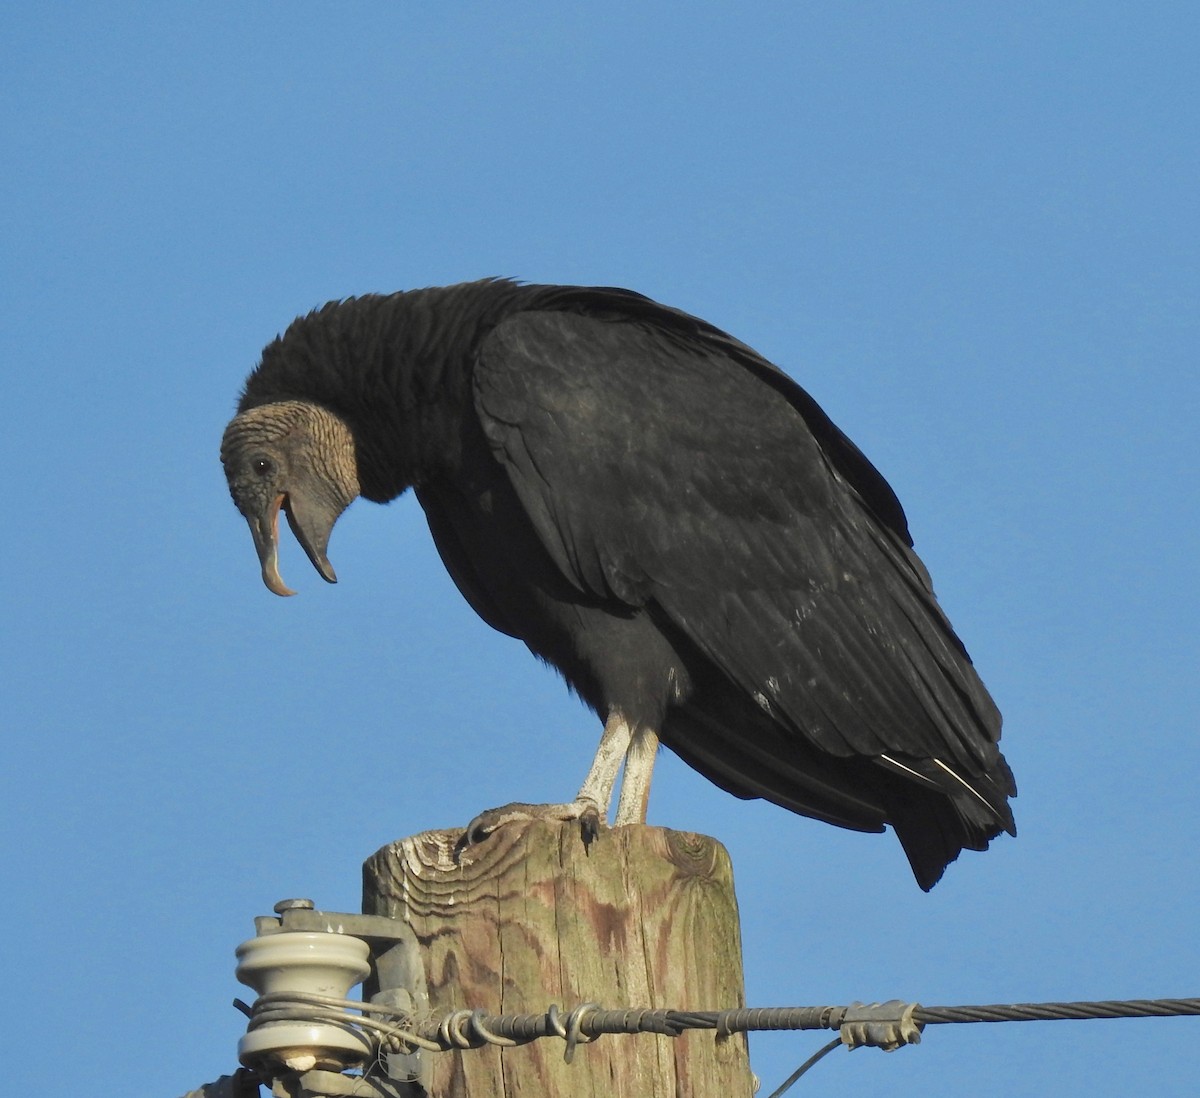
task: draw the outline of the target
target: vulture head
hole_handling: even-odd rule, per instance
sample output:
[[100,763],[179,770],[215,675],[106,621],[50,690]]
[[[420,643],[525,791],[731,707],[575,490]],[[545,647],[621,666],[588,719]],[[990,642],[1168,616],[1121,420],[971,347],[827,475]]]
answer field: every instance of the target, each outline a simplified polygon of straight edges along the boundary
[[278,517],[282,509],[293,532],[318,572],[331,584],[337,579],[326,553],[334,522],[360,492],[353,436],[344,421],[322,406],[300,401],[283,401],[258,406],[238,414],[227,427],[221,444],[221,458],[233,501],[248,522],[261,565],[264,584],[281,597],[295,593],[284,585],[278,569]]

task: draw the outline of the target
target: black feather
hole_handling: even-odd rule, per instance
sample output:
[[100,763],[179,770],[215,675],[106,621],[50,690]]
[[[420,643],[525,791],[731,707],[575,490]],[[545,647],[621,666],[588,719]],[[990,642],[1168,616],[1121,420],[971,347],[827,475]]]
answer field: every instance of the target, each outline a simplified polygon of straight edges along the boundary
[[619,289],[539,286],[491,281],[332,303],[297,321],[269,348],[245,387],[240,410],[284,399],[316,402],[341,417],[353,432],[363,496],[382,502],[414,486],[444,563],[466,599],[489,624],[524,641],[604,717],[612,709],[660,731],[663,742],[712,781],[740,797],[763,797],[813,818],[870,832],[894,826],[921,886],[929,889],[962,848],[982,849],[1001,829],[1016,833],[1008,803],[1016,788],[999,749],[1000,715],[934,597],[927,572],[913,551],[904,511],[882,476],[797,384],[747,346],[696,318]]

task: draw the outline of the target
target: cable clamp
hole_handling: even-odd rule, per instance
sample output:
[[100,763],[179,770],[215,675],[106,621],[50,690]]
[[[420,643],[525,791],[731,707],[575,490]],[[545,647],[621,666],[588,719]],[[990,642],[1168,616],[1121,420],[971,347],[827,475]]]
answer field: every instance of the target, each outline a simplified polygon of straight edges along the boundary
[[886,1002],[866,1004],[854,1002],[845,1010],[840,1026],[841,1041],[850,1049],[866,1046],[881,1048],[885,1051],[893,1051],[907,1044],[920,1043],[922,1026],[916,1023],[913,1016],[919,1005],[898,1000],[891,1000]]

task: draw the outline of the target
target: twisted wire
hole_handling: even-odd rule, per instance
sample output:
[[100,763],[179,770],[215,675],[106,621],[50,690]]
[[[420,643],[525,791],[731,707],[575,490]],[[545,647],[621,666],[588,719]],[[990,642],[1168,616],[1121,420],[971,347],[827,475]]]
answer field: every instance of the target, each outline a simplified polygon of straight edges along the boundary
[[[507,1047],[546,1037],[558,1037],[566,1043],[569,1058],[577,1046],[605,1034],[651,1033],[674,1037],[693,1029],[716,1030],[719,1035],[755,1031],[839,1029],[851,1007],[841,1006],[746,1008],[712,1011],[685,1011],[665,1009],[604,1009],[593,1003],[580,1004],[564,1017],[556,1004],[543,1013],[491,1015],[482,1010],[454,1010],[439,1020],[421,1021],[385,1006],[304,993],[280,992],[261,996],[251,1009],[250,1030],[277,1021],[310,1021],[331,1022],[371,1031],[392,1045],[439,1051],[482,1047],[489,1044]],[[913,1006],[912,1019],[919,1025],[1022,1021],[1082,1020],[1200,1015],[1200,998],[1183,998],[979,1005],[944,1007]]]
[[979,1005],[948,1007],[930,1007],[916,1006],[913,1019],[919,1024],[974,1023],[983,1022],[1076,1020],[1092,1020],[1143,1017],[1200,1016],[1200,998],[1121,1000]]
[[[862,1005],[776,1008],[745,1008],[711,1011],[631,1009],[607,1010],[592,1002],[581,1003],[564,1017],[556,1004],[542,1014],[489,1015],[481,1009],[451,1011],[439,1020],[422,1021],[388,1006],[299,992],[277,992],[261,996],[251,1008],[236,999],[233,1004],[250,1017],[250,1031],[273,1022],[291,1021],[332,1023],[356,1032],[374,1053],[473,1049],[488,1045],[511,1047],[544,1037],[557,1037],[565,1042],[564,1060],[570,1064],[579,1045],[593,1041],[603,1034],[652,1033],[675,1037],[687,1030],[715,1030],[720,1037],[737,1032],[792,1030],[841,1030],[840,1035],[811,1055],[769,1098],[780,1098],[801,1076],[839,1045],[869,1043],[888,1049],[919,1038],[919,1028],[925,1025],[1023,1021],[1085,1020],[1200,1015],[1200,998],[1087,1001],[928,1007],[896,1001],[867,1008],[868,1016],[886,1025],[873,1036],[847,1033],[863,1020]],[[917,1027],[897,1040],[897,1028],[886,1023],[908,1015]]]

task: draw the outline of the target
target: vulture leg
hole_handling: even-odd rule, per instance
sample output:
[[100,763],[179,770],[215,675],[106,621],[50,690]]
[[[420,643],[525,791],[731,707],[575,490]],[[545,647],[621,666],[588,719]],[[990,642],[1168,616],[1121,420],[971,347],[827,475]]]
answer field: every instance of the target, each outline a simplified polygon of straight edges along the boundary
[[[606,819],[619,770],[627,752],[632,753],[633,730],[621,714],[614,710],[609,713],[596,755],[583,784],[574,801],[560,804],[540,804],[514,803],[485,811],[474,818],[467,827],[460,845],[465,846],[480,841],[502,824],[523,820],[546,819],[565,821],[579,820],[585,841],[590,841],[597,834],[602,821]],[[650,751],[650,768],[653,764],[653,747],[658,740],[650,733],[653,742]],[[645,775],[646,794],[648,794],[649,769]],[[624,791],[620,803],[625,804]]]
[[640,727],[633,734],[627,751],[624,772],[615,821],[616,826],[645,823],[651,782],[659,740],[654,730],[647,727]]

